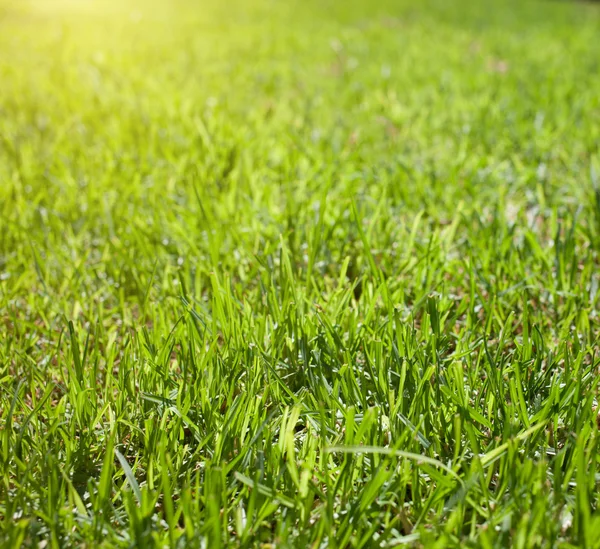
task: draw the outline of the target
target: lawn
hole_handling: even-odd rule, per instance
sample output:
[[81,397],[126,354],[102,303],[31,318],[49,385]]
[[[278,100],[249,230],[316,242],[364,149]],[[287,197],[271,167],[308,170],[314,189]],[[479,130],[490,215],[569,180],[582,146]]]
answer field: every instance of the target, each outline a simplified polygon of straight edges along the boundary
[[490,0],[0,0],[0,545],[4,547],[352,548],[367,547],[597,547],[600,543],[600,440],[597,405],[600,369],[600,4],[568,1]]

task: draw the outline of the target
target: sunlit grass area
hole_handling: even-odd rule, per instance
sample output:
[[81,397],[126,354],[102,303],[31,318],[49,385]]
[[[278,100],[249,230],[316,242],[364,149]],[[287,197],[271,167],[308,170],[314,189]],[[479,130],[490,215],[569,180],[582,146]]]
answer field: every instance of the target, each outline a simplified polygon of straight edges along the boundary
[[32,0],[0,0],[0,542],[7,547],[509,547],[593,547],[600,540],[598,434],[600,235],[600,5],[569,1],[247,0]]

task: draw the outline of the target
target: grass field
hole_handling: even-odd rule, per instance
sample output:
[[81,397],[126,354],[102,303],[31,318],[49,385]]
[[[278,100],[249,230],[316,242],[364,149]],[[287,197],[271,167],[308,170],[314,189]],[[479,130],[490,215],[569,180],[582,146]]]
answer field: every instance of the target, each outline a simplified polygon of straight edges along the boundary
[[565,1],[327,0],[0,0],[0,546],[5,547],[293,547],[597,547],[600,543],[600,444],[596,410],[600,377],[600,5]]

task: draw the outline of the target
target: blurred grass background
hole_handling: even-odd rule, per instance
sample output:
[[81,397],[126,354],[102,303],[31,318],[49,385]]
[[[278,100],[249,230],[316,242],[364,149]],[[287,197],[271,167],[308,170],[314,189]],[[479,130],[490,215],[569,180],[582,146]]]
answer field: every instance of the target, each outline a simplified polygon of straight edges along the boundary
[[[3,2],[0,18],[0,102],[2,235],[0,243],[4,268],[25,278],[11,290],[27,294],[41,286],[28,267],[32,248],[44,256],[42,277],[47,287],[70,293],[63,283],[80,267],[82,277],[103,253],[115,258],[109,269],[134,268],[151,272],[155,261],[168,272],[180,255],[205,251],[197,233],[214,225],[236,227],[235,233],[219,233],[221,260],[227,264],[240,240],[253,241],[258,234],[270,241],[285,229],[290,208],[297,209],[298,241],[307,225],[302,213],[323,187],[323,178],[336,177],[329,196],[344,198],[356,193],[377,201],[385,193],[389,208],[399,208],[406,217],[422,209],[438,220],[447,218],[461,200],[475,210],[498,201],[538,202],[574,208],[594,201],[589,169],[597,152],[600,112],[598,106],[598,11],[593,5],[552,2],[334,2],[134,2],[61,1]],[[138,225],[145,242],[135,242]],[[125,287],[127,300],[135,288]]]

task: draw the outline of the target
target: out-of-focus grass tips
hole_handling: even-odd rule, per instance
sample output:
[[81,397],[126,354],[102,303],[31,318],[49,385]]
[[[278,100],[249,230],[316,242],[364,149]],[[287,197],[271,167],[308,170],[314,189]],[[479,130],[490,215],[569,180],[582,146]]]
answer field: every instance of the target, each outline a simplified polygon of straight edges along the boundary
[[194,0],[0,0],[0,534],[3,547],[28,547],[593,547],[600,538],[598,445],[600,189],[600,8],[576,2],[398,0],[350,1]]

